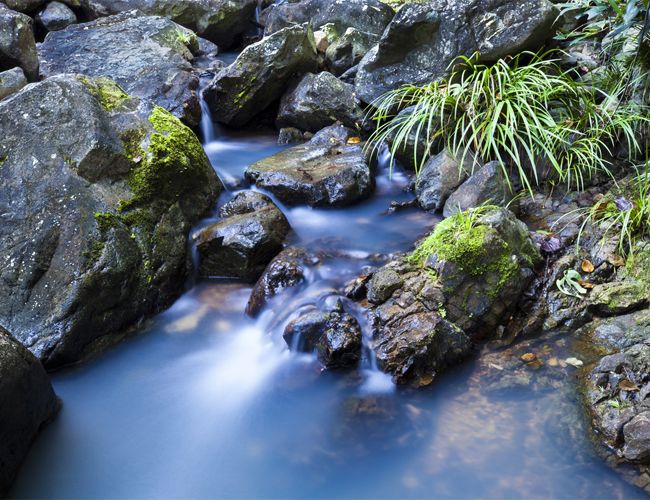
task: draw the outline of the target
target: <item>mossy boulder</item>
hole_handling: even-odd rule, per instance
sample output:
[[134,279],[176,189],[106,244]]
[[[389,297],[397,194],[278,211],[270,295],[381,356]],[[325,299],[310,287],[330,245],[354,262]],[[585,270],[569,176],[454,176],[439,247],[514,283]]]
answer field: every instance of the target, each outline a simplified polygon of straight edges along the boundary
[[88,23],[73,25],[63,30],[49,33],[43,43],[39,46],[40,72],[42,77],[47,78],[57,74],[68,73],[82,74],[93,77],[110,77],[133,97],[151,100],[191,126],[198,125],[201,116],[200,103],[195,92],[198,87],[198,78],[192,71],[193,53],[199,51],[198,39],[193,32],[163,17],[147,16],[138,11],[129,11]]
[[189,268],[188,237],[191,226],[212,208],[222,188],[195,134],[169,112],[147,101],[131,97],[109,80],[59,75],[29,86],[0,103],[0,134],[4,139],[0,147],[0,173],[4,187],[0,193],[0,291],[4,298],[0,305],[0,321],[50,369],[77,361],[103,345],[116,341],[128,328],[171,304],[181,293]]

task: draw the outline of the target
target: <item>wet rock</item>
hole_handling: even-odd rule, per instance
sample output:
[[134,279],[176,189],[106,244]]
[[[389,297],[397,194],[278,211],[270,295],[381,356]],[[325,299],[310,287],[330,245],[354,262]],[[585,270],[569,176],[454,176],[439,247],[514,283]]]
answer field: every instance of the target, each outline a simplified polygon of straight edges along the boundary
[[268,35],[295,24],[310,23],[311,27],[316,30],[326,24],[331,23],[337,33],[344,33],[350,26],[362,31],[377,34],[381,34],[394,15],[394,11],[386,5],[376,0],[349,0],[345,2],[340,2],[336,0],[307,0],[293,3],[287,2],[275,5],[268,15],[265,32]]
[[91,0],[95,16],[107,16],[130,10],[137,9],[148,15],[165,17],[197,33],[200,37],[208,39],[223,49],[231,48],[238,42],[240,37],[249,26],[249,22],[253,17],[257,4],[256,0],[185,0],[181,2],[174,0]]
[[620,283],[613,282],[594,286],[589,297],[589,306],[593,308],[601,315],[606,316],[623,314],[640,308],[648,305],[650,297],[644,286],[634,283]]
[[638,415],[626,424],[623,430],[626,445],[623,450],[624,456],[629,460],[637,461],[645,463],[650,463],[650,411],[646,411]]
[[350,27],[336,40],[327,48],[326,55],[326,63],[331,73],[338,77],[351,68],[357,65],[363,57],[372,47],[378,43],[380,35],[361,31],[357,29]]
[[578,332],[589,339],[596,344],[608,350],[619,350],[644,341],[650,329],[650,311],[646,309],[632,313],[615,317],[603,319],[598,319],[583,326]]
[[323,146],[302,145],[284,150],[247,167],[245,174],[247,181],[269,191],[281,201],[289,205],[305,204],[315,207],[329,206],[334,207],[343,207],[359,202],[370,195],[375,185],[374,175],[369,165],[368,154],[363,151],[362,145],[329,147]]
[[0,3],[0,71],[5,71],[18,67],[22,69],[30,82],[37,81],[39,74],[39,58],[34,37],[31,17],[11,10],[4,5]]
[[14,68],[14,69],[6,71],[0,73],[0,100],[4,99],[20,90],[28,84],[27,80],[21,68]]
[[192,72],[192,51],[198,51],[198,38],[190,31],[164,18],[147,16],[137,11],[131,11],[84,24],[73,25],[64,30],[49,33],[39,48],[41,63],[41,76],[46,78],[63,73],[72,73],[95,77],[111,77],[128,93],[134,97],[151,100],[191,126],[199,124],[201,114],[199,101],[195,93],[198,86],[198,79]]
[[276,121],[276,128],[291,126],[303,130],[316,132],[338,121],[350,128],[363,121],[363,112],[356,103],[352,86],[343,83],[330,73],[322,72],[316,75],[309,73],[305,74],[301,79],[289,88],[282,98]]
[[337,144],[347,144],[349,140],[358,136],[358,132],[350,127],[346,127],[338,122],[333,125],[327,126],[315,133],[309,142],[312,145],[330,146]]
[[2,0],[1,4],[5,4],[9,8],[13,10],[18,12],[27,13],[31,12],[35,10],[39,7],[47,2],[47,0]]
[[328,322],[330,318],[330,314],[313,308],[288,323],[283,333],[283,337],[288,346],[302,352],[312,352],[318,344],[328,328]]
[[170,305],[181,294],[189,268],[187,240],[191,226],[211,209],[222,188],[195,134],[169,113],[147,101],[130,97],[111,80],[59,75],[29,86],[0,102],[0,151],[3,188],[0,192],[0,212],[5,213],[0,224],[0,323],[11,329],[12,333],[51,369],[80,360],[100,346],[117,340],[125,329]]
[[357,365],[361,356],[362,342],[362,333],[359,325],[356,319],[349,314],[331,313],[330,316],[329,327],[325,332],[318,345],[318,360],[327,368],[346,368],[353,367]]
[[42,428],[55,417],[60,407],[60,402],[55,394],[49,379],[41,363],[19,342],[6,330],[0,326],[0,391],[3,403],[0,407],[0,468],[0,497],[5,498],[17,472],[27,453],[30,446]]
[[[400,147],[394,147],[394,143],[397,133],[397,129],[388,133],[386,139],[386,143],[393,151],[394,159],[407,170],[418,170],[423,160],[429,153],[429,143],[424,134],[417,136],[415,130],[411,130],[408,136],[400,141],[403,143]],[[409,106],[398,113],[391,123],[397,125],[408,120],[410,116],[416,108],[415,106]]]
[[526,50],[536,50],[541,47],[546,39],[552,36],[551,26],[558,13],[548,0],[491,0],[451,1],[435,0],[430,2],[407,4],[400,8],[386,29],[378,45],[369,51],[361,62],[355,83],[357,96],[368,104],[387,91],[395,89],[405,83],[417,85],[425,84],[445,76],[452,61],[462,55],[469,57],[478,51],[480,55],[479,61],[488,62]]
[[389,268],[381,268],[374,273],[369,283],[367,297],[369,302],[376,304],[380,304],[386,301],[392,294],[396,290],[402,287],[404,281],[399,274]]
[[303,135],[301,131],[294,127],[286,127],[280,129],[277,143],[280,145],[284,145],[303,141]]
[[308,26],[293,26],[281,30],[244,49],[235,62],[219,73],[211,83],[204,89],[203,94],[211,112],[213,120],[236,127],[241,127],[281,97],[290,79],[297,73],[316,72],[318,64],[312,29]]
[[268,196],[247,190],[238,194],[219,210],[220,221],[210,225],[200,232],[197,247],[199,259],[198,269],[201,276],[239,278],[249,283],[254,283],[262,274],[267,265],[283,248],[283,243],[291,228],[286,218]]
[[[473,160],[469,158],[464,159],[462,169],[460,162],[451,155],[446,148],[444,151],[433,157],[425,164],[419,173],[415,185],[415,190],[420,206],[426,211],[438,211],[442,209],[449,196],[469,177],[474,170]],[[477,170],[482,165],[476,165]]]
[[58,31],[64,29],[73,24],[77,24],[77,18],[74,12],[66,5],[60,2],[55,1],[48,4],[46,8],[35,17],[35,19],[38,25],[47,31]]
[[444,205],[443,212],[444,217],[448,217],[459,210],[464,211],[487,203],[491,205],[502,207],[507,207],[514,198],[514,194],[506,176],[498,162],[494,161],[487,164],[481,168],[472,175],[454,192],[449,197]]

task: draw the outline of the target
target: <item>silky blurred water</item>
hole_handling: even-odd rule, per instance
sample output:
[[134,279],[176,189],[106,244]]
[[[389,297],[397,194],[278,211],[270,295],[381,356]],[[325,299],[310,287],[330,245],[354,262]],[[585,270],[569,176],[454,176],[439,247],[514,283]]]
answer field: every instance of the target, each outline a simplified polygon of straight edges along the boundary
[[[243,314],[251,287],[219,280],[199,281],[168,310],[153,320],[145,333],[129,339],[102,356],[80,366],[51,374],[54,387],[64,404],[59,417],[44,430],[32,448],[12,490],[10,498],[641,498],[646,494],[624,483],[617,474],[563,437],[564,413],[575,410],[574,403],[559,391],[484,394],[469,382],[476,368],[472,361],[436,381],[432,388],[396,390],[387,376],[374,369],[368,355],[357,372],[321,372],[311,355],[290,353],[273,322],[279,312],[269,310],[254,321]],[[386,214],[389,201],[406,201],[414,196],[403,192],[408,177],[380,169],[375,195],[364,203],[340,211],[282,207],[301,243],[313,249],[325,244],[348,251],[348,258],[330,260],[314,271],[292,301],[310,293],[310,288],[344,282],[360,273],[371,253],[407,250],[436,220],[417,210]],[[279,150],[274,133],[250,135],[217,131],[205,148],[221,178],[241,179],[244,167]],[[234,195],[233,189],[223,195],[222,202]],[[290,302],[279,296],[274,305]]]

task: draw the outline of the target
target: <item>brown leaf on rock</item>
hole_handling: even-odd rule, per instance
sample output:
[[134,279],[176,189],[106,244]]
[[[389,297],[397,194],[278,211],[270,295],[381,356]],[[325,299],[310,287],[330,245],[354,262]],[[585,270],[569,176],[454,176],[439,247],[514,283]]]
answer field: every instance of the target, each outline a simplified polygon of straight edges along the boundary
[[609,263],[616,267],[620,267],[625,265],[626,263],[625,259],[621,256],[617,254],[614,253],[609,255],[607,259]]
[[592,289],[594,288],[594,284],[590,282],[586,282],[581,280],[578,280],[578,284],[584,288],[587,289]]
[[592,263],[589,260],[585,259],[584,259],[582,263],[582,270],[587,273],[590,273],[594,271],[594,267]]
[[352,137],[347,140],[347,144],[357,144],[361,142],[362,142],[360,137]]
[[605,198],[604,198],[596,204],[592,210],[594,220],[595,219],[601,219],[605,214],[607,210],[608,205],[613,202]]
[[621,390],[628,391],[638,391],[641,389],[629,380],[621,380],[618,385]]

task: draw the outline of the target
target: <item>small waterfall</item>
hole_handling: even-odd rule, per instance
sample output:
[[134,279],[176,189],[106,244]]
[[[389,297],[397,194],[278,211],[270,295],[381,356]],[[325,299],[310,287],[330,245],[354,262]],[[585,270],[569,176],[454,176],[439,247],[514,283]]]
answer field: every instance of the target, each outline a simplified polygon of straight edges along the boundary
[[200,125],[201,134],[203,141],[203,145],[206,145],[217,140],[217,133],[216,135],[217,126],[212,122],[210,111],[205,101],[202,96],[202,92],[199,92],[200,98],[200,103],[202,114]]

